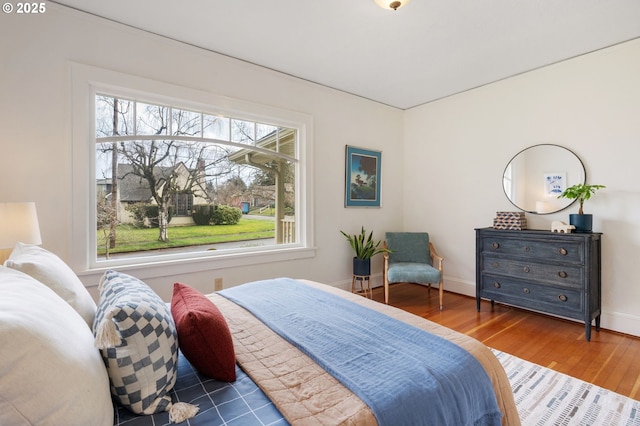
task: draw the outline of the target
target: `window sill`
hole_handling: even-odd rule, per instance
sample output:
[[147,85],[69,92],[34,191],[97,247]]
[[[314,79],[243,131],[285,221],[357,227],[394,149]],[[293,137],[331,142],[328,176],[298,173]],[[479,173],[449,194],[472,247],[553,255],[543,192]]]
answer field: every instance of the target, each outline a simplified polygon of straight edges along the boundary
[[294,246],[261,251],[226,253],[207,256],[193,257],[165,260],[160,260],[156,257],[146,262],[131,263],[132,258],[128,263],[116,263],[102,262],[105,266],[100,265],[81,271],[77,271],[77,275],[85,282],[97,282],[106,270],[116,270],[130,274],[142,280],[168,276],[192,273],[244,266],[249,266],[267,263],[280,262],[310,258],[315,256],[316,248],[311,248]]

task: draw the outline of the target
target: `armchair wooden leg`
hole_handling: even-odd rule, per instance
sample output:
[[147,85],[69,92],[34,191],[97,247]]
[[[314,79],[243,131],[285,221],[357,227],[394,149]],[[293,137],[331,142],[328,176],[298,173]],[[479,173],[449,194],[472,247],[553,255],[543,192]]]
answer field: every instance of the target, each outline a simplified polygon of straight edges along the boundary
[[439,298],[440,310],[443,310],[443,285],[442,281],[439,285]]
[[385,276],[385,278],[383,283],[384,287],[384,303],[387,304],[389,303],[389,285],[388,281]]

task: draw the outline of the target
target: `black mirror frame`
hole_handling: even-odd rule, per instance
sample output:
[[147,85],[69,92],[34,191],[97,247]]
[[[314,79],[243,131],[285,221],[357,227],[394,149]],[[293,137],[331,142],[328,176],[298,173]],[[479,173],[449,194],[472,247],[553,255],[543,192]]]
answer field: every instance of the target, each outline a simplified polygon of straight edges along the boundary
[[582,169],[583,177],[582,184],[586,183],[586,169],[583,162],[577,154],[569,149],[556,144],[537,144],[524,148],[511,158],[505,167],[502,176],[502,187],[505,195],[510,202],[518,209],[528,213],[540,215],[553,214],[566,209],[572,205],[576,200],[567,199],[567,204],[556,210],[541,212],[524,208],[518,205],[511,198],[507,192],[507,189],[505,183],[505,176],[510,165],[523,153],[534,148],[541,147],[556,147],[566,151],[575,157],[578,161]]

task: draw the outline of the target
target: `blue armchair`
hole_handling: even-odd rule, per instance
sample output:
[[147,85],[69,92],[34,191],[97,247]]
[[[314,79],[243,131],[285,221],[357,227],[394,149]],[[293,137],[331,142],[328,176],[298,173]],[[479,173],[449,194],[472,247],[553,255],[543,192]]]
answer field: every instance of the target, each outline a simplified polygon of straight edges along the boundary
[[389,284],[402,282],[415,283],[431,287],[431,284],[439,284],[439,301],[440,309],[443,310],[443,258],[437,254],[434,245],[430,242],[428,233],[422,232],[386,232],[384,246],[389,249],[391,253],[384,253],[383,280],[384,285],[385,303],[388,304],[389,298]]

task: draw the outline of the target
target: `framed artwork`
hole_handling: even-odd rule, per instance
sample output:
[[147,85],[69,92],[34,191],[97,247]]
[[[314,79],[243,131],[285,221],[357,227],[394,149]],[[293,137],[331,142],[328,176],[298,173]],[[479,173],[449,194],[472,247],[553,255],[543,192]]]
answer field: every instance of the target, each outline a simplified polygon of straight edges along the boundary
[[563,193],[566,188],[566,172],[558,172],[556,173],[544,173],[545,196],[550,197],[556,198]]
[[346,145],[345,190],[345,207],[381,207],[381,202],[380,192],[381,184],[381,152],[354,147]]

